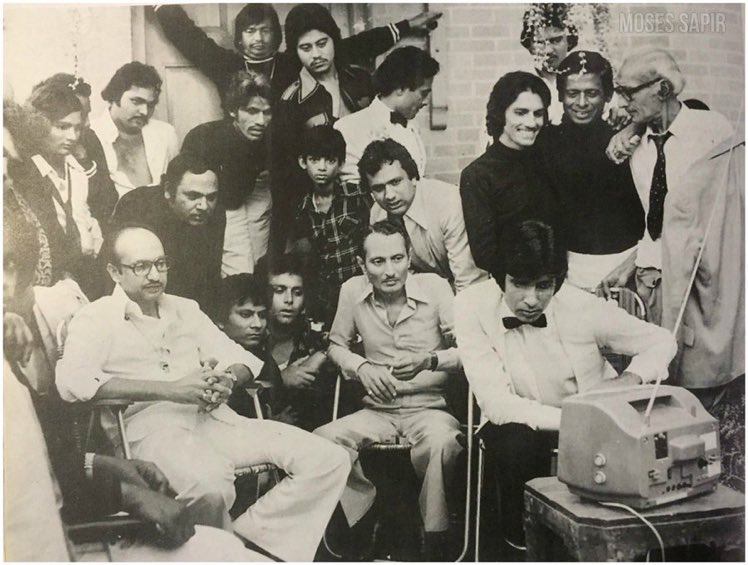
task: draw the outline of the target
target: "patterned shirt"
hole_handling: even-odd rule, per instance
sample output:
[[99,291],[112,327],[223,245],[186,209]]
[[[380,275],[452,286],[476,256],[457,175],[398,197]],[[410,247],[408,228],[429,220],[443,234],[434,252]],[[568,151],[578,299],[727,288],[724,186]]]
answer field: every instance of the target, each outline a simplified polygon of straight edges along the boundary
[[319,277],[320,281],[338,287],[348,279],[361,273],[356,257],[361,231],[368,223],[371,202],[369,196],[361,193],[356,186],[348,184],[344,186],[337,181],[333,190],[333,200],[327,212],[322,212],[317,209],[311,192],[305,196],[298,210],[295,221],[295,239],[308,238],[319,260],[320,266]]

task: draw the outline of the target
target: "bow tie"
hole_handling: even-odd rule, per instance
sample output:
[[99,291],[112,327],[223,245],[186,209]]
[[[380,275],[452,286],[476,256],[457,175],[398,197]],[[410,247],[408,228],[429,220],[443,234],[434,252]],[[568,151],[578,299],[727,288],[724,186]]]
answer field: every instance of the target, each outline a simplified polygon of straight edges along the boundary
[[407,119],[397,112],[391,112],[390,115],[390,122],[393,124],[398,124],[402,126],[403,127],[407,127]]
[[502,318],[502,322],[505,328],[510,330],[518,328],[523,325],[526,324],[530,325],[534,327],[543,328],[547,326],[547,320],[545,314],[541,314],[537,319],[532,322],[523,322],[517,318],[512,316]]

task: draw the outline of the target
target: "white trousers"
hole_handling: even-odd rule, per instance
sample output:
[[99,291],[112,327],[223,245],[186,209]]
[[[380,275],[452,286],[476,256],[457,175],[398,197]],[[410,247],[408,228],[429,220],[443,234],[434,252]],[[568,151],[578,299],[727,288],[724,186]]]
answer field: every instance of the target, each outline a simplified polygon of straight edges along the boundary
[[457,439],[460,433],[458,420],[444,410],[424,409],[389,411],[379,411],[365,408],[355,413],[318,428],[315,433],[345,447],[353,464],[349,479],[340,502],[349,524],[354,525],[363,517],[373,504],[376,493],[374,485],[365,477],[358,455],[358,450],[372,443],[392,441],[396,436],[404,437],[412,446],[410,455],[416,474],[422,483],[419,499],[419,505],[426,532],[442,532],[449,528],[449,517],[444,485],[450,482],[456,459],[463,449]]
[[256,261],[267,253],[269,238],[272,203],[268,170],[258,176],[253,190],[240,207],[234,210],[226,210],[226,223],[222,264],[222,276],[224,277],[241,273],[253,273]]
[[181,498],[198,507],[193,509],[201,524],[231,528],[228,513],[235,499],[234,468],[269,462],[284,470],[288,476],[263,496],[232,524],[236,533],[285,561],[312,561],[327,524],[342,494],[350,468],[349,458],[343,449],[323,439],[295,427],[273,421],[239,418],[232,425],[205,414],[199,414],[195,430],[187,430],[166,425],[131,444],[134,457],[153,462],[159,466]]
[[[223,530],[198,525],[195,529],[195,535],[180,547],[172,549],[163,548],[137,541],[121,540],[109,546],[109,551],[112,561],[121,562],[270,562],[269,558],[246,548],[239,538],[232,534]],[[87,561],[91,560],[88,555],[84,555],[82,560]]]

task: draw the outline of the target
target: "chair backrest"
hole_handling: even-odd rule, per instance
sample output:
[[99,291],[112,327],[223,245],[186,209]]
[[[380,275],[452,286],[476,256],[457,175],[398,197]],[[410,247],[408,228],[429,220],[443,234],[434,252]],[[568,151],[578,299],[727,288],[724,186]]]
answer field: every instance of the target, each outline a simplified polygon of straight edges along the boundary
[[40,340],[39,347],[34,349],[30,363],[25,367],[18,368],[26,378],[30,387],[39,395],[46,395],[54,384],[54,372],[57,361],[60,358],[68,323],[73,317],[89,301],[73,279],[65,279],[50,287],[34,287],[34,321]]

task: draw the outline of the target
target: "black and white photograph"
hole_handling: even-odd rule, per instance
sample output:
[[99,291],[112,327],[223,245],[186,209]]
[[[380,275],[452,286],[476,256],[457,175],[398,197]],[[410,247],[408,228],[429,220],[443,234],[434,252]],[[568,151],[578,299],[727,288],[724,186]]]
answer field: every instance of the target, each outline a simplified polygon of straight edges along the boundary
[[193,562],[645,562],[745,562],[745,3],[198,3],[146,5],[98,3],[3,3],[3,559],[18,562],[102,561]]

